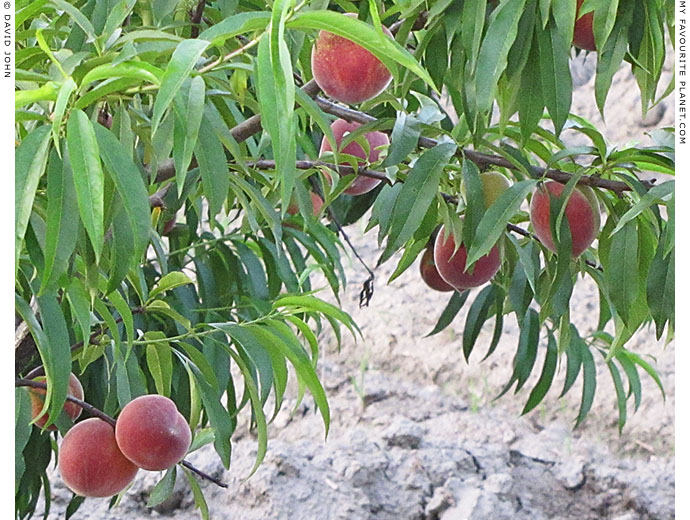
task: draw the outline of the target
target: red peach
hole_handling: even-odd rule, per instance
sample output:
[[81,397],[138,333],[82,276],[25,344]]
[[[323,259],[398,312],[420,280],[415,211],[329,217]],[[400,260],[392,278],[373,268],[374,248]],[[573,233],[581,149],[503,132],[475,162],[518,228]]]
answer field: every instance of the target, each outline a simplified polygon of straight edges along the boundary
[[420,261],[420,273],[423,280],[431,289],[442,292],[446,292],[455,291],[454,287],[448,284],[440,275],[434,262],[433,253],[433,248],[427,248]]
[[434,246],[434,260],[439,273],[445,281],[459,291],[480,286],[489,281],[498,271],[501,265],[501,261],[498,247],[494,246],[488,254],[478,259],[471,268],[471,273],[465,271],[466,266],[467,252],[463,243],[455,250],[455,241],[452,233],[446,233],[443,226],[437,236]]
[[[344,137],[348,134],[355,131],[361,124],[354,122],[351,123],[339,118],[330,125],[340,152],[363,159],[357,163],[363,165],[367,157],[364,149],[355,141],[350,142],[348,145],[341,149],[341,143]],[[382,132],[375,131],[369,132],[364,135],[369,144],[369,150],[368,161],[372,163],[378,160],[381,152],[378,147],[390,144],[388,135]],[[368,192],[375,188],[381,181],[378,179],[362,176],[358,176],[344,192],[345,194],[354,195],[360,195]],[[320,155],[333,150],[325,136],[321,141]]]
[[[32,419],[39,415],[43,407],[46,390],[37,388],[30,388],[29,394],[31,399],[32,413]],[[82,401],[84,397],[83,388],[78,378],[72,373],[70,373],[68,388],[68,394]],[[62,408],[73,421],[79,417],[83,409],[78,405],[67,400]],[[46,423],[48,419],[48,413],[46,413],[34,423],[37,427],[42,428]],[[43,375],[34,379],[38,382],[45,382],[46,379]],[[57,427],[52,424],[46,428],[49,430],[57,430]]]
[[191,443],[191,430],[185,419],[178,410],[174,402],[165,396],[153,394],[141,396],[126,404],[118,417],[115,429],[115,434],[119,448],[125,456],[137,466],[143,469],[155,471],[167,469],[183,459]]
[[[372,98],[381,93],[388,85],[393,77],[382,62],[366,49],[343,37],[321,30],[315,42],[311,57],[312,73],[317,84],[327,95],[338,101],[350,104],[356,104]],[[382,27],[385,34],[392,38],[392,34],[386,27]],[[348,17],[357,18],[356,13],[346,13]]]
[[122,454],[117,444],[113,427],[99,418],[91,418],[78,423],[67,432],[60,447],[58,458],[58,468],[62,479],[69,489],[78,495],[89,497],[108,497],[119,493],[131,483],[139,469]]
[[[310,192],[311,202],[312,200],[313,215],[316,216],[318,215],[323,205],[323,201],[319,195],[313,192]],[[290,204],[287,209],[287,213],[294,216],[299,213],[299,208],[294,196],[293,197]]]
[[579,18],[579,10],[584,0],[577,0],[576,22],[575,23],[573,39],[573,44],[578,48],[591,51],[597,51],[593,30],[593,12],[590,12]]
[[[598,203],[592,189],[586,186],[578,186],[572,193],[566,205],[565,214],[570,229],[571,239],[572,255],[576,257],[583,253],[594,241],[599,231],[600,223],[600,213]],[[550,223],[550,194],[558,199],[561,195],[565,186],[555,181],[548,181],[534,192],[530,205],[530,219],[536,235],[545,246],[552,251],[556,253],[556,247],[552,238]]]

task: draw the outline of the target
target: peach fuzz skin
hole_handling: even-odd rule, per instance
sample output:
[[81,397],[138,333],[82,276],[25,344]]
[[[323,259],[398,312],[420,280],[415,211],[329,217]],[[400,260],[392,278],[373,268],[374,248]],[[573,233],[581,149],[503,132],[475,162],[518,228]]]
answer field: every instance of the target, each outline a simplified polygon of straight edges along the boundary
[[[329,96],[338,101],[349,104],[356,104],[372,98],[381,93],[388,85],[393,77],[381,61],[366,49],[345,38],[322,30],[315,41],[311,57],[312,74],[319,87]],[[383,32],[392,38],[392,34],[387,28],[383,27]],[[347,17],[358,18],[355,13],[346,13]]]
[[[44,403],[45,390],[32,387],[29,391],[32,409],[32,418],[38,417],[43,407]],[[68,394],[82,401],[84,397],[83,388],[78,378],[72,373],[70,373],[68,388]],[[76,420],[81,415],[82,409],[78,404],[66,401],[62,409],[68,414],[72,421]],[[49,417],[47,412],[34,423],[38,428],[43,428]],[[58,430],[56,426],[52,424],[46,428],[52,431]],[[41,376],[34,379],[39,382],[45,382],[45,377]]]
[[[372,163],[378,160],[381,152],[377,147],[388,145],[390,141],[386,133],[375,131],[364,134],[369,146],[368,162]],[[343,193],[350,195],[360,195],[368,192],[375,188],[381,181],[378,179],[362,176],[358,176]],[[330,125],[335,138],[336,143],[339,148],[344,137],[348,134],[355,131],[361,125],[358,123],[351,123],[342,119],[338,119]],[[365,150],[355,141],[353,141],[340,150],[340,153],[351,155],[363,159],[357,164],[364,165],[366,156]],[[319,153],[321,157],[326,152],[332,151],[332,147],[325,137],[322,140]]]
[[138,471],[137,467],[122,454],[117,444],[113,427],[99,418],[90,418],[78,423],[67,432],[60,447],[58,458],[58,468],[62,479],[69,489],[79,495],[87,497],[108,497],[119,493],[131,483]]
[[501,261],[498,247],[494,246],[488,254],[478,259],[471,269],[471,273],[465,272],[467,253],[465,246],[461,244],[456,251],[454,237],[442,227],[437,236],[434,246],[434,260],[439,273],[448,284],[460,291],[480,286],[489,281],[498,271],[501,265]]
[[427,248],[420,261],[420,275],[427,286],[436,291],[443,292],[455,291],[454,287],[448,284],[441,276],[438,271],[434,262],[433,253],[433,248]]
[[590,12],[578,18],[579,14],[579,10],[584,0],[577,0],[576,22],[575,23],[573,39],[573,44],[580,49],[591,51],[596,51],[596,46],[593,31],[593,12]]
[[157,395],[144,395],[133,400],[124,407],[117,420],[115,431],[118,446],[124,455],[137,466],[143,469],[154,471],[167,469],[183,459],[191,443],[191,430],[185,419],[178,410],[174,402],[165,396]]
[[[570,227],[572,255],[576,257],[582,254],[592,243],[598,235],[600,223],[600,213],[596,198],[590,187],[580,186],[572,192],[565,209],[565,216]],[[565,186],[555,181],[548,181],[533,194],[530,206],[530,219],[536,235],[543,244],[551,251],[557,252],[551,233],[550,222],[550,200],[549,193],[556,198],[560,197]]]

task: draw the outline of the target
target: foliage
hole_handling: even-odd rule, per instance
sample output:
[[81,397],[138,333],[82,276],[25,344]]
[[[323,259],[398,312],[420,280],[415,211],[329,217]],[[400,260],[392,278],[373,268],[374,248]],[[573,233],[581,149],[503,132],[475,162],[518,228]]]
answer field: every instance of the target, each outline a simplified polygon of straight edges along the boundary
[[[651,364],[625,344],[640,327],[653,326],[658,337],[672,338],[674,319],[674,181],[653,185],[639,179],[641,171],[674,175],[672,129],[654,131],[655,147],[612,147],[595,126],[570,112],[573,84],[569,70],[576,2],[567,0],[301,1],[213,0],[199,6],[176,0],[18,0],[16,18],[16,311],[30,332],[17,348],[17,377],[34,376],[39,365],[47,376],[50,421],[59,420],[71,369],[81,378],[87,401],[111,416],[138,395],[155,392],[173,398],[195,432],[192,450],[212,442],[226,469],[230,466],[232,437],[240,410],[249,407],[258,442],[256,469],[266,453],[267,426],[281,408],[290,372],[297,380],[300,398],[309,390],[328,430],[330,410],[316,371],[320,332],[329,327],[341,341],[341,328],[358,333],[350,316],[326,300],[339,297],[344,287],[342,226],[369,217],[368,230],[378,227],[380,262],[399,261],[390,282],[415,263],[440,223],[462,238],[471,264],[499,243],[504,261],[497,277],[474,294],[454,292],[433,333],[446,328],[464,305],[470,305],[461,347],[468,359],[485,322],[494,318],[494,335],[486,356],[495,350],[506,314],[515,314],[521,329],[512,376],[502,392],[522,389],[535,370],[541,375],[527,398],[524,414],[535,408],[549,391],[560,363],[566,374],[563,396],[580,377],[584,381],[577,425],[583,421],[598,389],[595,355],[603,355],[616,392],[622,429],[630,397],[636,410],[641,398],[640,368],[663,387]],[[593,10],[597,46],[596,103],[602,113],[613,76],[623,61],[629,63],[640,88],[643,113],[672,91],[658,92],[667,36],[674,29],[673,2],[660,0],[585,0],[582,12]],[[591,185],[606,215],[597,244],[577,259],[551,253],[528,232],[524,201],[546,176],[567,183],[566,193],[578,182]],[[317,31],[325,29],[353,40],[377,56],[394,74],[393,84],[380,95],[352,111],[318,96],[311,79],[310,52]],[[375,129],[391,132],[391,144],[379,163],[366,166],[388,178],[374,192],[356,197],[341,194],[355,177],[346,169],[336,172],[316,160],[321,136],[333,140],[329,125],[335,115],[364,124],[349,140]],[[48,495],[46,471],[56,443],[49,433],[29,426],[26,391],[16,390],[16,517],[30,517],[43,490]],[[579,276],[591,277],[600,289],[598,330],[584,334],[571,323],[568,303]],[[514,185],[485,210],[476,176],[490,167],[510,177]],[[171,469],[149,498],[152,504],[164,500],[180,473],[190,479],[202,516],[209,514],[193,473]],[[568,148],[559,135],[564,129],[584,135],[592,145]],[[312,216],[309,189],[320,191],[326,204],[318,216]],[[394,27],[395,42],[382,35],[378,23]],[[559,229],[564,211],[552,211],[552,229]],[[294,218],[285,213],[294,196],[300,211]],[[569,233],[561,233],[559,251],[569,251]],[[541,370],[535,364],[539,348],[546,352]],[[323,295],[319,280],[324,278],[332,295]],[[72,514],[82,501],[76,496],[68,508]],[[360,21],[344,17],[341,12],[358,12]],[[446,92],[453,110],[441,101]]]

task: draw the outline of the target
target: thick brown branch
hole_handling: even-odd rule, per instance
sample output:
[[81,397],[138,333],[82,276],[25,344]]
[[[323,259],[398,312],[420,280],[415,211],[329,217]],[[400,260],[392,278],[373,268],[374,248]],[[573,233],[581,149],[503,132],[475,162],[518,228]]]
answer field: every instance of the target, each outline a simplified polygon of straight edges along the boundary
[[[82,408],[85,412],[106,422],[114,428],[116,425],[116,419],[106,414],[102,411],[90,404],[82,400],[76,398],[67,394],[66,400],[75,404]],[[194,466],[186,460],[183,460],[178,463],[195,473],[202,478],[224,488],[229,486],[220,480],[205,473]],[[47,384],[42,382],[34,381],[27,379],[15,379],[15,387],[29,387],[47,390]]]

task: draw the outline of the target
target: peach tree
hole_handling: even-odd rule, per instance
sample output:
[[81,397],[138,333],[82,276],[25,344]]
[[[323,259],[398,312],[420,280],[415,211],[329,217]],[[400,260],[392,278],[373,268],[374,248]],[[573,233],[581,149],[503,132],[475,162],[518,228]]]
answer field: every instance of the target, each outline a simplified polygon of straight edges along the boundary
[[[75,493],[65,512],[68,519],[88,496],[111,496],[114,505],[140,469],[166,470],[149,498],[149,506],[166,499],[178,477],[187,477],[202,517],[209,518],[199,479],[226,486],[218,475],[206,475],[183,457],[211,442],[225,468],[230,468],[233,433],[243,412],[257,435],[256,470],[266,454],[268,425],[283,406],[289,379],[295,378],[298,402],[308,393],[329,431],[329,404],[316,370],[323,338],[360,333],[340,304],[346,282],[341,257],[357,253],[348,239],[346,226],[361,220],[380,247],[379,263],[396,262],[389,284],[409,268],[418,269],[431,289],[449,293],[447,302],[439,300],[437,334],[468,305],[459,351],[469,360],[481,329],[493,327],[491,344],[480,346],[487,357],[496,350],[506,316],[514,314],[520,329],[511,376],[502,392],[528,390],[524,414],[534,409],[549,391],[563,395],[582,379],[576,426],[585,419],[597,391],[615,392],[620,429],[640,403],[643,381],[663,385],[645,351],[631,351],[629,339],[643,327],[670,341],[674,326],[674,129],[654,129],[649,145],[612,146],[596,126],[571,111],[573,84],[569,62],[581,52],[597,62],[593,100],[602,114],[615,73],[629,66],[638,84],[642,114],[674,91],[660,81],[669,43],[674,38],[674,4],[663,0],[369,0],[275,0],[267,4],[248,0],[18,0],[16,8],[15,409],[16,518],[31,517],[42,494],[50,508],[49,464],[54,453],[62,479]],[[573,288],[580,278],[591,278],[598,288],[598,326],[582,331],[569,315]],[[374,297],[375,270],[360,262],[367,279],[360,295],[361,306]],[[154,423],[166,425],[173,440],[152,433]],[[568,145],[567,134],[586,144]],[[552,389],[558,371],[565,382]]]

